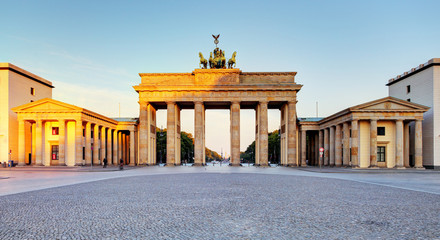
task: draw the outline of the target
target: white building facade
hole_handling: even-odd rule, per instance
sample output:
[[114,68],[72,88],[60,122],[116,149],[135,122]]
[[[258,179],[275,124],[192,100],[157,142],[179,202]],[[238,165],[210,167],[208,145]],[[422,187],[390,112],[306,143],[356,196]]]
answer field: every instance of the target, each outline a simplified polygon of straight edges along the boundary
[[[18,127],[17,114],[11,110],[12,108],[45,98],[52,98],[52,88],[54,88],[51,82],[47,80],[9,63],[0,63],[0,162],[7,162],[9,159],[14,160],[18,159]],[[24,127],[29,131],[31,131],[31,125],[27,123]],[[27,148],[28,152],[31,150]]]
[[[440,58],[434,58],[425,63],[418,66],[403,74],[389,80],[387,85],[389,90],[389,96],[398,98],[426,106],[431,108],[423,115],[423,164],[425,168],[432,169],[440,169]],[[410,133],[413,137],[415,126],[413,122],[410,126]],[[410,152],[410,162],[414,157],[414,152]],[[413,146],[414,142],[409,142]]]

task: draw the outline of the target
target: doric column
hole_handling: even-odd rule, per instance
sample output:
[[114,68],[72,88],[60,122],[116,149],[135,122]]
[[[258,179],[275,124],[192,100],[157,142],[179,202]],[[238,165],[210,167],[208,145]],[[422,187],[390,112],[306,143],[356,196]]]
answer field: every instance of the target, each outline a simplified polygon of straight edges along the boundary
[[409,127],[409,123],[405,123],[404,126],[404,166],[405,168],[409,168],[410,167],[409,158],[410,144],[409,137],[410,139]]
[[94,125],[93,138],[93,165],[99,165],[100,161],[99,160],[99,125],[97,124]]
[[78,166],[82,166],[83,164],[83,123],[81,119],[77,119],[76,121],[75,132],[75,165]]
[[329,165],[329,130],[330,129],[326,128],[324,130],[324,164],[325,166]]
[[259,103],[260,107],[260,122],[259,131],[260,129],[259,135],[259,139],[260,143],[259,146],[259,150],[260,166],[268,166],[268,119],[267,110],[268,102],[261,102]]
[[135,132],[136,131],[132,130],[130,132],[130,166],[135,166]]
[[43,124],[42,120],[38,119],[37,121],[36,119],[36,164],[37,166],[41,166],[43,165],[42,161],[43,161]]
[[107,147],[106,156],[108,165],[111,165],[112,163],[112,130],[111,128],[107,128]]
[[396,163],[395,167],[399,168],[403,168],[403,147],[404,143],[403,136],[403,121],[401,120],[396,120]]
[[59,122],[59,160],[59,164],[60,166],[64,166],[66,165],[65,158],[65,137],[66,139],[65,129],[66,123],[64,119],[60,119]]
[[113,161],[113,165],[117,166],[118,164],[119,166],[118,150],[119,146],[118,145],[118,132],[115,128],[113,131]]
[[375,119],[371,119],[370,122],[370,167],[377,167],[377,120]]
[[345,122],[343,124],[343,166],[349,166],[350,158],[350,133],[349,129],[348,124],[349,123]]
[[195,125],[194,129],[195,133],[194,140],[195,144],[194,145],[194,166],[202,166],[204,161],[203,160],[204,152],[203,127],[204,123],[203,114],[203,103],[199,101],[198,101],[193,104],[195,104],[195,108],[194,112],[195,116],[194,121]]
[[342,131],[341,124],[337,124],[336,126],[335,137],[335,165],[336,167],[340,167],[342,164],[342,140],[341,135],[342,137]]
[[415,168],[423,168],[423,150],[422,139],[423,141],[422,134],[422,120],[416,120],[415,127]]
[[101,141],[100,145],[101,153],[100,162],[102,165],[104,158],[106,158],[106,128],[103,126],[102,125],[100,133],[101,137]]
[[319,137],[318,139],[319,133],[317,134],[315,133],[314,139],[315,143],[314,145],[315,149],[314,151],[315,155],[315,159],[314,164],[315,166],[319,165],[319,158],[320,160],[319,151]]
[[307,166],[306,161],[306,145],[307,147],[306,139],[306,135],[307,131],[305,130],[301,130],[301,164],[300,162],[301,167],[305,167]]
[[175,133],[176,135],[175,123],[176,119],[175,118],[175,102],[167,102],[167,162],[166,166],[174,166],[175,162]]
[[91,124],[90,122],[86,122],[85,137],[85,163],[86,165],[90,165],[91,163]]
[[25,164],[25,159],[26,155],[25,150],[26,143],[25,130],[25,121],[21,119],[18,119],[18,165],[20,166],[24,166]]
[[351,155],[352,167],[359,167],[358,151],[359,137],[358,124],[358,120],[352,120],[351,127],[352,136],[352,140]]
[[296,167],[297,165],[297,158],[296,151],[297,153],[296,138],[296,132],[297,128],[296,123],[296,102],[294,101],[289,101],[287,104],[288,111],[287,126],[287,160],[288,166]]
[[240,103],[238,102],[232,102],[230,112],[230,125],[231,147],[231,165],[234,166],[240,166]]
[[120,131],[118,131],[118,136],[117,134],[118,141],[118,145],[117,160],[118,165],[123,157],[123,151],[122,136],[122,132]]
[[[319,130],[318,137],[319,138],[318,151],[319,153],[319,149],[324,147],[323,138],[323,130]],[[319,159],[319,164],[317,165],[322,166],[323,164],[323,157],[320,156]]]
[[148,133],[149,129],[148,122],[148,103],[143,101],[139,101],[140,106],[139,125],[139,161],[140,165],[144,165],[147,164],[148,150]]
[[330,131],[329,148],[329,164],[330,166],[334,166],[335,164],[335,129],[332,125],[329,129]]

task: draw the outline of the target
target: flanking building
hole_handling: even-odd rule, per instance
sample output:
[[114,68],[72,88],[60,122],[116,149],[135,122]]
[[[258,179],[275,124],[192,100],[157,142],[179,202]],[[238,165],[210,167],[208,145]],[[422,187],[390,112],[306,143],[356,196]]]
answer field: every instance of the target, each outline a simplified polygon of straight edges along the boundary
[[[10,160],[17,160],[19,155],[18,152],[18,142],[19,130],[17,116],[12,110],[12,108],[44,98],[52,98],[52,90],[54,87],[51,82],[45,79],[9,63],[0,63],[0,162],[4,163]],[[23,127],[26,131],[30,131],[31,125],[27,123]],[[29,148],[26,152],[30,152]]]
[[[440,58],[433,58],[427,62],[411,69],[412,70],[408,71],[389,80],[387,84],[390,96],[431,107],[424,115],[423,128],[423,151],[424,167],[429,168],[440,169]],[[410,133],[412,137],[416,133],[414,130],[416,126],[413,123],[409,126],[411,130]],[[410,159],[412,159],[415,153],[414,151],[414,147],[412,147],[410,153]],[[415,143],[411,141],[409,145],[414,146]]]

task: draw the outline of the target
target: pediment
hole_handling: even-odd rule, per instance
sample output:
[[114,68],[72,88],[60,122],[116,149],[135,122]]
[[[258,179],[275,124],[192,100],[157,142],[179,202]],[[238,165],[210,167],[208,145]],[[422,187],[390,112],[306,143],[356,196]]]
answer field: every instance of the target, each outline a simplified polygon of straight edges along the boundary
[[417,104],[403,100],[391,97],[388,97],[384,98],[369,102],[359,105],[350,108],[351,111],[425,111],[430,108],[425,106]]
[[80,111],[83,109],[76,106],[65,103],[53,99],[45,98],[47,99],[42,99],[37,101],[26,104],[13,108],[12,110],[16,112],[63,112],[76,111]]

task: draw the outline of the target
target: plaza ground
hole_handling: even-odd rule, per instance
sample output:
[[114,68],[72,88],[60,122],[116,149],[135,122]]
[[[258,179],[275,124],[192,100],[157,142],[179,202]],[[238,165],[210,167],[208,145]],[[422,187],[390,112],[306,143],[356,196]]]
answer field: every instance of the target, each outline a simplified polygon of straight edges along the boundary
[[427,170],[363,170],[332,168],[286,168],[282,167],[260,168],[250,166],[232,167],[218,165],[205,167],[137,167],[119,171],[115,168],[41,168],[29,167],[6,169],[0,169],[0,223],[0,238],[5,239],[296,239],[300,238],[325,239],[439,239],[438,229],[440,204],[440,172]]

